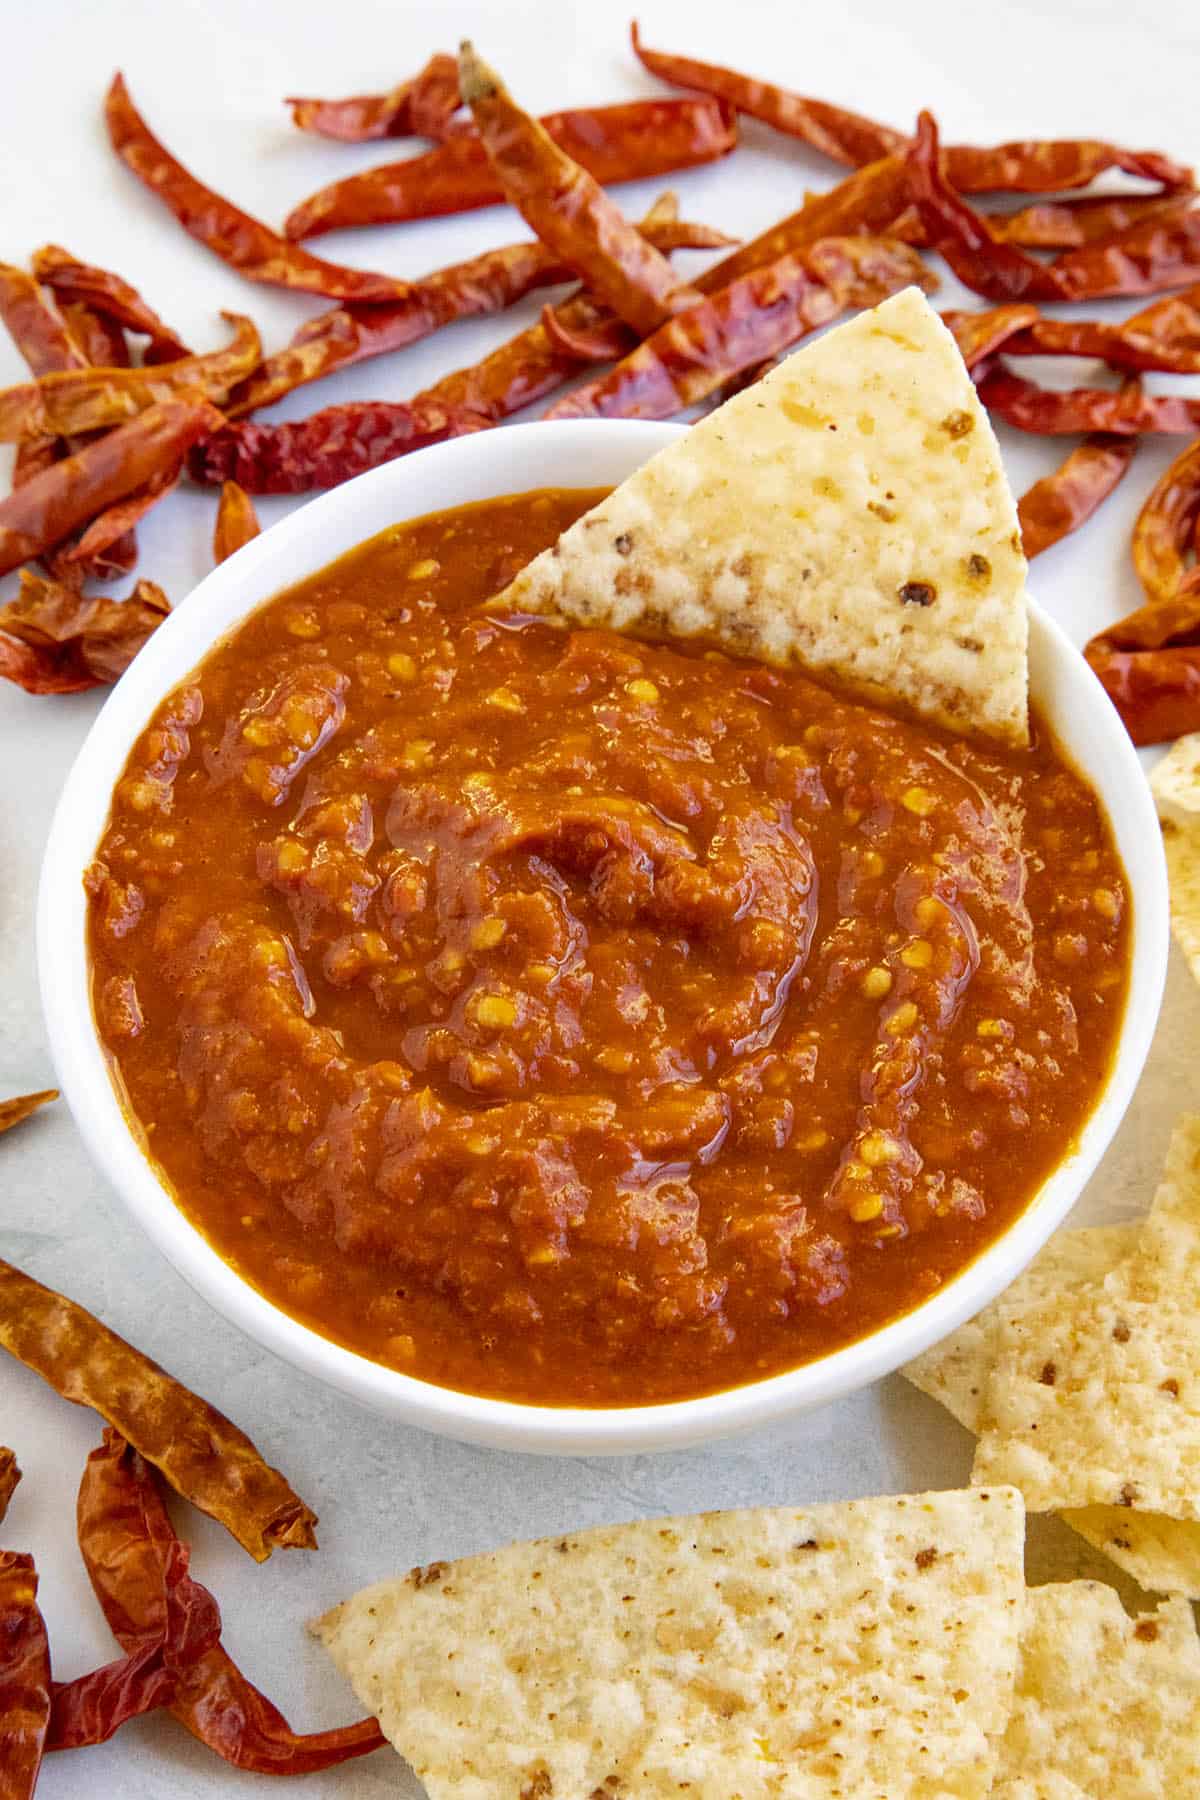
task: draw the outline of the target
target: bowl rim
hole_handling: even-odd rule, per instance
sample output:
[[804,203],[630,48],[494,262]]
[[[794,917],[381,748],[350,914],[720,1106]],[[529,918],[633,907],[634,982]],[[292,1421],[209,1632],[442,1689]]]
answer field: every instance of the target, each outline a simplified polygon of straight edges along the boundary
[[37,905],[37,963],[48,1036],[59,1083],[92,1158],[138,1223],[179,1274],[227,1321],[304,1373],[402,1423],[489,1447],[563,1454],[622,1453],[684,1447],[746,1430],[829,1403],[892,1372],[973,1316],[1017,1276],[1070,1211],[1126,1112],[1149,1051],[1164,986],[1169,938],[1166,870],[1154,805],[1135,750],[1096,677],[1058,624],[1030,601],[1031,665],[1043,666],[1055,696],[1078,715],[1074,758],[1100,797],[1118,845],[1134,904],[1129,989],[1117,1047],[1105,1086],[1078,1139],[1021,1214],[975,1259],[921,1304],[864,1337],[784,1373],[694,1399],[601,1409],[537,1406],[440,1387],[373,1362],[284,1313],[225,1262],[175,1203],[124,1114],[95,1029],[91,1006],[82,879],[107,820],[114,781],[153,710],[241,620],[302,577],[270,578],[271,568],[313,546],[307,569],[313,573],[390,522],[369,524],[340,549],[321,549],[322,527],[344,537],[349,519],[380,509],[396,491],[395,523],[462,502],[441,496],[438,483],[456,466],[459,485],[478,468],[482,495],[527,491],[508,472],[540,469],[525,486],[590,485],[562,471],[597,458],[629,472],[688,428],[684,425],[588,420],[506,426],[502,479],[497,483],[492,433],[452,440],[366,473],[300,507],[206,576],[165,621],[109,696],[79,750],[60,795],[44,853]]

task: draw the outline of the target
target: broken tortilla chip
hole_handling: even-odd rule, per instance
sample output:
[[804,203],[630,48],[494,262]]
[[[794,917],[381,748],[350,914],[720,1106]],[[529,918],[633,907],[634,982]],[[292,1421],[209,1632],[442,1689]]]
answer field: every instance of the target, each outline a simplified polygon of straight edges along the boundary
[[1082,1283],[1100,1281],[1137,1244],[1138,1224],[1062,1230],[1053,1236],[1032,1263],[1000,1297],[971,1320],[903,1368],[902,1373],[917,1388],[939,1402],[967,1429],[978,1434],[983,1410],[983,1398],[995,1352],[997,1336],[1002,1320],[1038,1305]]
[[909,1800],[980,1800],[991,1791],[996,1747],[1008,1721],[1023,1605],[1023,1510],[1015,1491],[999,1488],[652,1520],[588,1531],[421,1569],[364,1591],[315,1623],[313,1630],[435,1800],[529,1800],[529,1796],[689,1795],[689,1800],[761,1800],[787,1793],[815,1800],[854,1795],[904,1795]]
[[1161,823],[1169,878],[1172,928],[1194,977],[1200,982],[1200,732],[1179,739],[1152,771],[1151,783]]
[[1146,1587],[1200,1598],[1200,1326],[1195,1305],[1200,1279],[1200,1117],[1186,1117],[1177,1125],[1151,1213],[1141,1227],[1135,1249],[1097,1283],[1085,1283],[1023,1309],[1002,1308],[982,1407],[972,1483],[1012,1482],[1020,1487],[1031,1511],[1056,1511]]
[[1181,1599],[1167,1601],[1156,1610],[1131,1618],[1112,1589],[1097,1581],[1039,1586],[1028,1591],[1011,1718],[1001,1748],[992,1800],[1167,1800],[1200,1793],[1200,1645],[1189,1606]]
[[873,699],[892,699],[928,721],[1020,745],[1028,742],[1026,569],[1016,511],[992,430],[953,338],[918,289],[909,288],[803,349],[664,448],[527,567],[494,604],[649,636],[706,637],[737,653],[838,677]]

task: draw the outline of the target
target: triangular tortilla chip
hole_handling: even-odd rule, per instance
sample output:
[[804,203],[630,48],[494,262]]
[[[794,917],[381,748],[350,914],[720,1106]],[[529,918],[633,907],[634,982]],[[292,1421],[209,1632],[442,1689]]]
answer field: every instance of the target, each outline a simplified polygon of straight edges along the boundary
[[1112,1589],[1094,1581],[1036,1587],[1028,1592],[1012,1714],[1000,1753],[993,1800],[1176,1800],[1200,1794],[1200,1646],[1190,1608],[1182,1599],[1165,1602],[1157,1611],[1130,1618]]
[[1200,732],[1178,740],[1155,768],[1150,778],[1161,822],[1169,877],[1172,927],[1194,977],[1200,982]]
[[928,720],[1018,745],[1027,742],[1026,571],[1016,512],[992,430],[952,337],[918,289],[911,287],[804,348],[652,458],[519,575],[498,604],[558,615],[575,623],[679,638],[703,634],[740,653],[836,676],[871,694],[891,697]]
[[1011,1489],[874,1499],[801,1509],[759,1509],[648,1521],[584,1532],[432,1567],[362,1592],[313,1627],[434,1800],[635,1800],[769,1800],[888,1795],[913,1800],[980,1800],[990,1792],[996,1745],[1008,1721],[1023,1602],[1021,1502]]
[[1061,1510],[1066,1521],[1115,1558],[1145,1586],[1200,1597],[1200,1320],[1195,1299],[1200,1288],[1200,1116],[1181,1119],[1172,1139],[1162,1182],[1133,1252],[1097,1285],[1084,1285],[1002,1317],[983,1403],[972,1482],[1011,1481],[1020,1486],[1032,1511]]

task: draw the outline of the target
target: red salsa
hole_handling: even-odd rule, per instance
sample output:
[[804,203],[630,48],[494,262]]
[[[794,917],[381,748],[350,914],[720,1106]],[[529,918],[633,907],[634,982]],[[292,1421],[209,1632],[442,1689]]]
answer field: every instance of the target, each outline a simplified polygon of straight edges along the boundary
[[490,501],[395,527],[256,612],[163,704],[131,754],[88,880],[96,1019],[127,1103],[179,1205],[232,1265],[284,1310],[365,1355],[438,1384],[530,1402],[606,1406],[687,1398],[783,1371],[867,1333],[920,1302],[1006,1228],[1069,1149],[1104,1086],[1125,999],[1129,930],[1127,890],[1101,806],[1037,720],[1033,748],[1014,752],[914,723],[811,681],[692,644],[649,643],[488,610],[488,599],[599,496],[559,490]]

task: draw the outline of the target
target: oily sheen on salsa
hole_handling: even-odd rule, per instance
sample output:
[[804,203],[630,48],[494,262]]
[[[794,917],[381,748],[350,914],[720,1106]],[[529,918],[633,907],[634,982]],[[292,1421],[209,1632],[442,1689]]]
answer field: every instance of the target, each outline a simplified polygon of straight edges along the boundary
[[96,1017],[129,1108],[182,1207],[227,1260],[276,1303],[333,1339],[434,1383],[526,1401],[610,1406],[690,1397],[791,1368],[911,1308],[978,1253],[1026,1203],[1083,1125],[1106,1074],[1125,997],[1129,900],[1099,803],[1036,721],[1033,749],[1013,753],[911,722],[805,679],[690,644],[649,643],[488,610],[488,599],[599,495],[553,490],[483,503],[396,527],[260,609],[163,705],[131,755],[88,881]]

